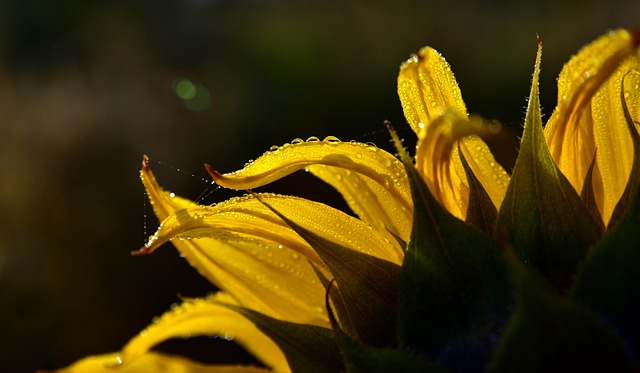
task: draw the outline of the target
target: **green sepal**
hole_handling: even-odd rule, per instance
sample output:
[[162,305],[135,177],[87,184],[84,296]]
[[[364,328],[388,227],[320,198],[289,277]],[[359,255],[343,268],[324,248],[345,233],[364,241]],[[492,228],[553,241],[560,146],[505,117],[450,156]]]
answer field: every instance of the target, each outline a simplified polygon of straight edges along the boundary
[[327,292],[325,301],[329,319],[332,327],[335,333],[336,341],[340,349],[347,372],[352,373],[363,373],[390,372],[394,371],[412,373],[454,373],[450,369],[443,367],[432,362],[429,362],[407,352],[395,349],[383,348],[378,348],[365,345],[352,338],[342,330],[332,311],[329,300],[330,296],[336,289],[332,287],[333,282],[327,283]]
[[449,213],[433,196],[397,139],[397,135],[392,132],[393,136],[408,174],[414,205],[414,218],[412,232],[403,264],[398,295],[398,343],[400,348],[458,371],[473,371],[487,363],[506,320],[511,294],[507,270],[497,243],[477,228],[458,219]]
[[635,359],[636,366],[640,368],[640,194],[637,193],[633,203],[629,206],[624,218],[596,245],[585,262],[582,269],[577,278],[572,294],[574,299],[591,307],[609,325],[623,338]]
[[385,348],[378,348],[367,346],[358,342],[350,337],[339,329],[334,329],[336,334],[336,339],[341,351],[343,357],[347,372],[352,373],[396,372],[411,373],[453,373],[454,371],[436,364],[432,362],[428,362],[418,357],[403,351]]
[[635,88],[640,84],[640,73],[634,72],[630,72],[623,78],[623,82],[620,93],[623,111],[633,146],[633,159],[632,168],[624,191],[613,212],[607,229],[612,229],[618,222],[622,220],[629,207],[634,201],[640,187],[640,137],[630,113],[626,102],[624,84],[626,79],[632,75],[635,80]]
[[484,232],[492,236],[495,224],[497,216],[497,209],[486,191],[471,169],[462,152],[458,146],[458,151],[469,185],[469,199],[466,220],[466,222],[479,228]]
[[293,372],[333,373],[344,370],[341,355],[332,330],[313,325],[299,324],[275,319],[261,313],[241,307],[230,305],[225,306],[238,312],[248,318],[259,329],[274,341],[283,352]]
[[598,208],[594,192],[593,183],[593,173],[596,162],[596,158],[595,153],[586,176],[582,187],[580,196],[581,200],[598,226],[601,231],[605,230],[604,222]]
[[606,327],[596,315],[586,307],[569,301],[557,294],[550,284],[516,258],[515,254],[510,254],[509,260],[516,296],[516,307],[508,323],[489,368],[489,372],[547,372],[554,371],[589,372],[618,372],[628,370],[630,366],[628,357],[621,339],[613,331]]
[[538,78],[540,65],[541,47],[539,46],[520,150],[504,200],[499,211],[496,235],[500,241],[507,240],[507,246],[513,247],[524,263],[536,269],[561,292],[566,292],[570,286],[579,265],[592,245],[601,237],[602,229],[595,221],[570,183],[554,163],[547,146],[542,129],[542,123],[538,93]]
[[347,248],[318,235],[302,227],[284,216],[263,201],[266,205],[307,242],[315,250],[334,276],[342,298],[338,302],[346,305],[342,310],[338,308],[338,312],[345,311],[346,315],[339,313],[340,321],[346,324],[346,329],[353,333],[353,337],[366,344],[380,347],[394,344],[396,337],[396,314],[398,286],[398,281],[400,273],[400,266],[382,259]]

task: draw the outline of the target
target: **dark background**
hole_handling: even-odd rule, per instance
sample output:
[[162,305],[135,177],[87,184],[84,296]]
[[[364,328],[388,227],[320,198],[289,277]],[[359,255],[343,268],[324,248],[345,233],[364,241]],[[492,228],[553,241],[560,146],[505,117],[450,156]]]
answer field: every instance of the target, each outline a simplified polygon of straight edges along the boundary
[[[499,120],[505,127],[500,145],[493,144],[500,161],[509,169],[513,161],[536,52],[536,31],[544,43],[541,89],[543,112],[549,116],[556,102],[555,80],[564,62],[583,45],[613,27],[639,26],[640,4],[637,0],[618,1],[383,1],[333,1],[201,0],[84,2],[76,1],[12,0],[0,4],[0,372],[27,372],[64,366],[85,355],[116,350],[182,295],[198,296],[214,289],[167,245],[149,257],[131,258],[128,252],[139,247],[158,225],[147,204],[137,175],[143,153],[149,155],[162,185],[194,200],[207,188],[204,161],[223,171],[233,171],[272,146],[300,137],[335,135],[344,140],[372,141],[383,147],[389,146],[381,121],[390,119],[410,141],[396,92],[398,65],[425,44],[441,51],[454,70],[470,112]],[[161,349],[181,351],[206,362],[230,362],[237,358],[230,342],[201,339],[166,343]],[[274,186],[273,191],[335,201],[335,194],[304,173]],[[198,85],[196,98],[184,101],[177,96],[174,83],[181,77]],[[204,201],[210,203],[228,198],[232,193],[217,190]]]

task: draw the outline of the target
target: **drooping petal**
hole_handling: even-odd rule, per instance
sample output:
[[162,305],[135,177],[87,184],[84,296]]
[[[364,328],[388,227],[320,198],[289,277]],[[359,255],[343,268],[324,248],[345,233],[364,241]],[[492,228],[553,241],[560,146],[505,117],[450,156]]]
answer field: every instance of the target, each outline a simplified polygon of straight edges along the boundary
[[[355,173],[347,169],[329,166],[313,165],[306,168],[313,174],[338,190],[344,197],[350,208],[364,221],[370,224],[382,232],[389,231],[399,237],[406,242],[409,238],[411,229],[412,207],[399,203],[389,191],[387,186],[382,185],[370,178],[361,174]],[[397,168],[402,164],[389,160],[389,174],[392,178],[391,182],[399,186],[406,185],[406,177],[404,171]],[[385,151],[374,147],[369,147],[370,151]]]
[[130,363],[123,366],[118,365],[119,353],[112,353],[87,357],[77,361],[70,366],[54,371],[57,373],[112,373],[116,372],[121,373],[163,372],[180,373],[263,373],[271,371],[267,369],[249,366],[209,366],[178,356],[154,352],[150,351],[139,357]]
[[172,338],[186,338],[198,336],[220,336],[227,339],[232,339],[246,349],[267,366],[279,371],[288,371],[288,364],[284,355],[278,346],[252,323],[242,315],[224,304],[236,305],[236,302],[223,292],[204,298],[198,298],[184,301],[180,304],[173,307],[127,343],[119,355],[118,360],[124,366],[134,362],[146,354],[156,345]]
[[158,184],[155,177],[149,167],[149,158],[145,155],[142,162],[142,167],[140,172],[140,176],[155,214],[159,221],[166,219],[169,216],[182,209],[196,205],[196,203],[187,199],[177,196],[174,194],[163,190]]
[[[325,289],[319,281],[309,260],[320,270],[328,274],[328,270],[311,246],[257,199],[248,196],[234,199],[212,206],[194,206],[178,211],[163,221],[158,231],[139,254],[152,252],[170,239],[183,256],[208,280],[234,297],[241,305],[278,319],[323,326],[329,325],[324,304]],[[340,244],[354,250],[364,252],[395,263],[401,263],[403,255],[402,248],[366,223],[328,206],[299,198],[270,195],[265,195],[261,197],[278,211],[319,235],[330,237]],[[163,195],[153,178],[151,171],[147,168],[143,172],[146,176],[143,180],[150,196]]]
[[459,88],[455,78],[448,64],[438,51],[426,46],[401,65],[398,81],[398,92],[406,119],[416,133],[420,133],[422,128],[446,112],[452,112],[462,117],[467,117],[467,111]]
[[[313,256],[313,251],[295,234],[282,228],[283,223],[272,216],[253,216],[250,209],[243,209],[244,203],[235,204],[236,199],[211,207],[220,213],[214,224],[220,224],[202,232],[202,226],[195,225],[197,213],[191,215],[184,207],[195,209],[208,209],[193,203],[184,203],[185,200],[161,189],[149,167],[145,165],[142,170],[142,180],[148,195],[156,211],[173,211],[164,220],[170,219],[168,223],[162,225],[161,230],[150,238],[149,244],[135,253],[140,254],[149,253],[176,235],[182,234],[182,239],[176,238],[171,242],[192,266],[212,283],[232,296],[243,306],[276,318],[297,322],[326,326],[328,322],[324,305],[324,290],[305,255]],[[176,221],[177,213],[189,221]],[[283,242],[273,241],[275,236]],[[284,245],[292,245],[296,251]],[[262,240],[257,238],[262,233]],[[321,264],[318,258],[315,263]]]
[[465,219],[468,202],[468,183],[458,153],[456,144],[460,143],[460,147],[470,167],[489,195],[495,205],[498,209],[505,194],[509,177],[502,167],[497,163],[486,144],[476,135],[487,132],[485,126],[479,125],[483,122],[476,118],[468,119],[467,111],[455,78],[444,58],[436,50],[426,47],[401,65],[398,81],[398,92],[407,120],[419,137],[416,158],[416,166],[426,181],[433,194],[450,212],[461,219]]
[[[595,153],[596,161],[593,176],[593,187],[598,207],[605,223],[608,223],[614,208],[626,185],[630,173],[633,148],[624,116],[620,94],[624,77],[629,73],[640,69],[640,61],[637,49],[640,42],[639,36],[625,30],[619,30],[603,36],[585,47],[565,65],[558,79],[558,104],[545,129],[545,138],[556,164],[579,193]],[[633,118],[637,119],[640,112],[639,95],[630,95],[627,104]]]
[[488,131],[482,123],[481,119],[474,117],[470,120],[451,112],[447,112],[425,126],[419,133],[416,157],[416,167],[419,171],[437,200],[445,206],[449,212],[461,219],[465,219],[468,205],[469,188],[467,178],[458,151],[458,143],[473,173],[483,186],[496,207],[499,208],[505,193],[509,181],[509,177],[504,170],[495,160],[487,146],[476,134]]
[[337,189],[343,196],[354,212],[363,220],[384,232],[387,230],[404,239],[408,238],[413,210],[408,183],[401,163],[392,155],[374,146],[355,142],[341,142],[332,137],[321,141],[297,141],[266,153],[241,170],[231,173],[221,174],[209,168],[211,174],[216,183],[224,187],[238,189],[256,188],[281,178],[301,169],[305,168]]
[[151,238],[144,250],[152,251],[172,238],[215,238],[225,241],[251,239],[261,241],[263,247],[268,247],[270,243],[289,248],[295,252],[304,256],[318,265],[323,266],[315,251],[284,222],[275,215],[262,201],[266,202],[274,209],[291,220],[314,233],[324,237],[328,237],[334,242],[352,250],[364,253],[398,264],[403,261],[403,251],[398,245],[385,239],[382,235],[368,224],[341,211],[320,203],[297,197],[268,194],[259,194],[260,199],[250,195],[239,197],[211,206],[196,206],[182,210],[164,220],[155,236]]
[[185,338],[201,336],[220,337],[235,341],[267,366],[277,371],[288,371],[289,367],[284,354],[277,345],[244,316],[225,304],[236,306],[236,302],[223,292],[208,297],[186,300],[158,318],[149,326],[128,342],[120,352],[85,358],[58,372],[62,373],[107,372],[154,372],[158,371],[177,372],[261,372],[265,369],[250,367],[217,366],[208,366],[180,357],[162,354],[151,351],[154,346],[173,338]]

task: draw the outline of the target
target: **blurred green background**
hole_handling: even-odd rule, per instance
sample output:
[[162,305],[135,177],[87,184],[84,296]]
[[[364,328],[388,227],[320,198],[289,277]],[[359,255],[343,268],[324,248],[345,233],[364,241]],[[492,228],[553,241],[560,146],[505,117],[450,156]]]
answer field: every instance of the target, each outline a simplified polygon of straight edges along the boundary
[[[410,140],[396,92],[395,81],[399,64],[425,44],[440,50],[454,69],[470,112],[499,120],[506,127],[493,149],[507,169],[512,165],[526,102],[536,49],[536,31],[544,43],[541,89],[544,114],[550,115],[556,100],[555,80],[564,62],[580,47],[611,28],[639,25],[640,2],[636,0],[608,1],[408,1],[346,1],[192,0],[85,2],[74,1],[12,0],[0,4],[0,372],[23,372],[61,367],[85,355],[116,350],[182,295],[200,296],[214,289],[167,245],[149,257],[131,258],[128,252],[139,247],[157,226],[137,177],[142,155],[147,153],[162,185],[182,195],[196,199],[207,187],[204,161],[223,171],[233,171],[272,146],[300,138],[331,135],[389,146],[382,122],[388,118]],[[209,339],[165,343],[160,349],[185,353],[207,362],[230,362],[242,358],[231,342]],[[273,186],[272,190],[340,203],[335,193],[303,173]],[[235,194],[217,190],[203,201],[210,204]]]

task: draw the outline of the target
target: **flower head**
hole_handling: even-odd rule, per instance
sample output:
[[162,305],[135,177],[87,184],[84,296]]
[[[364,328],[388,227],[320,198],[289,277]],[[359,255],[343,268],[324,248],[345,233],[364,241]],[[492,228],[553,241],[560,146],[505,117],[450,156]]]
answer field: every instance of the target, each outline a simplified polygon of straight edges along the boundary
[[[397,88],[407,120],[419,139],[414,160],[410,159],[392,131],[401,159],[375,146],[331,138],[299,140],[272,149],[238,171],[224,174],[206,166],[217,185],[240,190],[255,189],[304,168],[339,191],[358,218],[320,203],[291,196],[252,193],[211,206],[199,205],[161,189],[144,157],[141,176],[161,227],[135,255],[149,254],[170,240],[180,253],[221,292],[205,298],[184,300],[133,339],[118,353],[84,359],[62,371],[79,372],[116,366],[124,371],[155,370],[162,366],[185,371],[261,371],[251,367],[208,367],[177,357],[151,352],[155,345],[169,338],[205,335],[232,338],[257,357],[270,370],[318,371],[392,369],[476,371],[487,366],[496,371],[514,371],[524,366],[542,369],[571,362],[571,368],[616,365],[625,369],[639,365],[640,257],[636,225],[640,219],[637,192],[640,183],[638,125],[640,110],[639,35],[622,29],[601,37],[572,58],[559,76],[559,103],[543,132],[537,90],[541,53],[539,45],[520,153],[511,176],[497,163],[481,137],[492,134],[494,125],[468,113],[457,84],[446,60],[432,48],[424,48],[401,65]],[[619,273],[614,279],[602,274],[614,267]],[[584,352],[597,347],[599,354],[592,356]],[[613,284],[616,293],[606,291]]]

